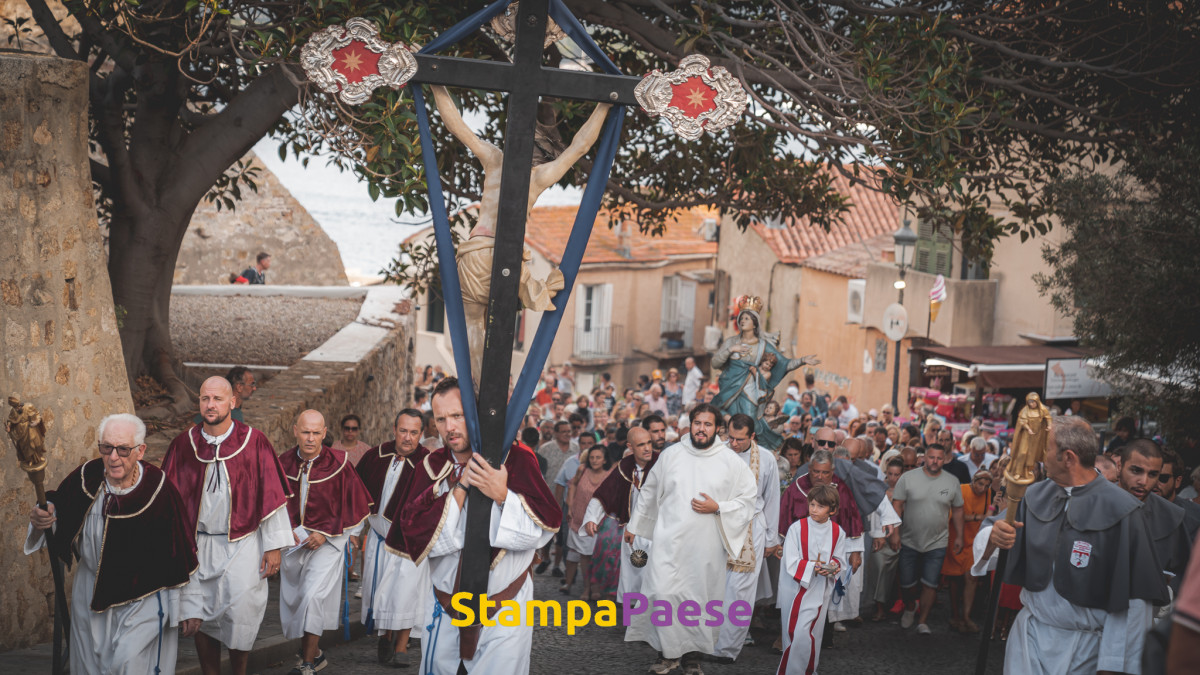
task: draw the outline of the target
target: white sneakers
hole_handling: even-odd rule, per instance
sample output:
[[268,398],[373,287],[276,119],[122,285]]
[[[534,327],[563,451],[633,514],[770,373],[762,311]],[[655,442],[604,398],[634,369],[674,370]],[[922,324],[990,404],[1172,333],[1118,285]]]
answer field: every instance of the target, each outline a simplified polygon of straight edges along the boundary
[[901,628],[906,629],[910,628],[913,625],[915,617],[915,610],[906,610],[902,614],[900,624]]
[[923,624],[918,624],[917,629],[917,633],[921,635],[931,635],[931,630],[927,624],[921,623]]
[[840,621],[832,623],[832,631],[841,633],[843,632],[847,632],[847,629],[844,624]]

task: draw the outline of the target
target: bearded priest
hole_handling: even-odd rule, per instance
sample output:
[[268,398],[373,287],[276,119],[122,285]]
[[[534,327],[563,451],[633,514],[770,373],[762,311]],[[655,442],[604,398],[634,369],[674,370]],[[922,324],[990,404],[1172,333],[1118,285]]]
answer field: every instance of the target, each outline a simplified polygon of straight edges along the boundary
[[[647,477],[623,538],[630,544],[638,535],[654,542],[641,588],[652,608],[660,600],[677,609],[690,601],[705,609],[712,600],[724,604],[727,562],[742,554],[756,510],[756,478],[745,462],[716,436],[721,412],[711,404],[701,403],[692,410],[689,432],[680,442],[665,449]],[[658,661],[650,666],[650,673],[667,673],[682,663],[685,675],[700,675],[700,658],[715,651],[720,628],[698,620],[693,627],[676,620],[661,626],[653,625],[651,610],[633,615],[624,641],[645,641],[661,653]]]
[[70,473],[55,490],[47,494],[48,510],[33,509],[24,550],[28,555],[46,545],[44,530],[53,529],[49,552],[69,565],[77,554],[81,562],[74,579],[71,596],[70,650],[73,672],[136,675],[174,672],[178,650],[180,613],[178,588],[186,584],[197,563],[191,531],[184,522],[182,501],[174,486],[158,468],[143,461],[146,426],[133,414],[114,414],[102,419],[98,429],[100,458],[91,460]]

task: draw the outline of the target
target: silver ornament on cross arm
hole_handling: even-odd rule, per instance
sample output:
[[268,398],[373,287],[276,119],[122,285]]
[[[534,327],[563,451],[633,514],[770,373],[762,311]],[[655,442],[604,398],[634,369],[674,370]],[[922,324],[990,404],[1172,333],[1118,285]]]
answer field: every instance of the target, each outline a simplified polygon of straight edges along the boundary
[[[358,17],[347,20],[345,25],[331,25],[313,34],[301,50],[301,63],[309,79],[322,91],[337,95],[344,103],[356,105],[367,101],[377,87],[386,86],[394,89],[403,86],[417,72],[417,63],[408,46],[399,42],[391,43],[380,39],[377,26],[369,20]],[[363,64],[364,72],[355,82],[343,72],[347,64],[338,64],[335,52],[351,47],[353,43],[361,43],[361,49],[379,57],[375,65]]]
[[652,116],[662,116],[668,120],[677,134],[688,140],[696,140],[706,131],[713,135],[737,122],[748,104],[749,98],[741,83],[722,67],[712,65],[704,55],[694,54],[681,59],[678,70],[667,73],[655,69],[635,87],[635,96],[643,110]]

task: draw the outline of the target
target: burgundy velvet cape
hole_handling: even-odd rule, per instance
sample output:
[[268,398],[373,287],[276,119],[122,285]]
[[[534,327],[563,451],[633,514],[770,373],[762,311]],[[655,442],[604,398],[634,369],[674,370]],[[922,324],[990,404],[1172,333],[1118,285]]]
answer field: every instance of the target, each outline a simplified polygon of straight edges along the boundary
[[[807,494],[812,488],[811,475],[806,473],[791,484],[785,491],[781,499],[780,508],[779,533],[781,537],[785,536],[788,529],[793,523],[808,516],[808,503]],[[863,521],[856,502],[847,484],[835,479],[831,484],[837,489],[839,498],[839,508],[832,518],[851,538],[861,536],[864,530]]]
[[[621,459],[616,468],[601,484],[593,494],[593,499],[598,500],[606,513],[615,516],[619,525],[623,526],[628,523],[630,516],[630,508],[632,492],[632,480],[637,463],[632,454]],[[660,453],[654,452],[643,472],[643,484],[650,470],[657,461]]]
[[308,493],[305,505],[301,510],[301,469],[304,463],[295,447],[283,453],[278,459],[288,481],[290,494],[287,500],[287,509],[293,528],[301,526],[329,537],[339,536],[362,523],[371,512],[372,501],[370,495],[350,463],[346,452],[322,445],[320,453],[310,466],[308,474]]
[[[428,555],[441,531],[447,512],[449,492],[436,497],[438,488],[442,482],[453,479],[454,464],[451,451],[444,447],[430,452],[418,467],[403,499],[399,517],[394,520],[386,541],[389,550],[409,558],[419,565]],[[522,508],[544,530],[557,532],[562,523],[562,512],[558,502],[544,480],[534,451],[519,442],[514,442],[504,463],[507,470],[508,489],[515,494],[519,504],[506,503],[504,508]],[[492,547],[489,558],[494,562],[501,549]]]
[[[288,495],[287,483],[271,444],[261,432],[234,420],[234,432],[221,445],[221,457],[225,462],[230,482],[230,521],[228,535],[229,541],[237,541],[255,532],[261,522],[286,504]],[[195,536],[201,500],[205,487],[205,474],[208,465],[216,460],[216,449],[202,438],[199,426],[195,426],[172,440],[161,467],[178,490],[186,508],[184,516],[190,532]]]
[[[137,487],[125,495],[112,495],[100,503],[106,510],[99,565],[90,607],[99,612],[144,598],[158,591],[185,585],[197,567],[193,534],[185,521],[185,508],[178,492],[161,470],[145,462],[138,462],[142,477]],[[104,491],[104,461],[98,458],[85,463],[66,477],[55,490],[47,493],[47,499],[55,505],[57,527],[50,543],[51,552],[69,565],[72,561],[72,549],[99,491]]]
[[[422,463],[429,450],[420,445],[409,455],[401,458],[395,451],[395,441],[389,441],[366,451],[355,468],[372,500],[372,513],[383,517],[387,522],[391,523],[401,507],[405,495],[416,471],[422,470]],[[382,505],[382,494],[385,480],[393,458],[406,464],[387,503]]]

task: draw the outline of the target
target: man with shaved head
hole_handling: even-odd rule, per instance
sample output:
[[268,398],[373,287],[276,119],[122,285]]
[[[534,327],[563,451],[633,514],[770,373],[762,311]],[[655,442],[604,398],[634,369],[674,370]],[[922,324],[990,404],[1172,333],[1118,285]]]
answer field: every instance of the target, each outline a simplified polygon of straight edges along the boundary
[[[634,427],[628,431],[626,442],[629,452],[594,492],[584,518],[584,527],[587,535],[594,535],[604,517],[613,517],[622,528],[627,524],[631,512],[637,503],[646,477],[658,458],[651,432],[641,427]],[[651,549],[651,540],[636,536],[632,544],[622,541],[617,593],[618,602],[627,593],[640,593],[643,569],[632,564],[630,558],[631,551],[640,550],[649,553]]]
[[280,462],[288,482],[289,494],[287,506],[295,542],[301,549],[287,553],[282,562],[279,606],[284,638],[301,640],[301,662],[290,672],[295,675],[311,675],[327,663],[318,646],[318,640],[325,630],[336,629],[339,624],[339,603],[344,571],[344,555],[350,536],[357,534],[370,512],[371,498],[345,452],[322,445],[327,428],[322,414],[315,410],[304,410],[297,419],[292,431],[298,445],[280,455]]
[[199,409],[203,422],[179,435],[171,443],[161,468],[178,490],[184,503],[184,520],[189,530],[195,532],[199,566],[181,592],[180,609],[184,636],[195,634],[196,650],[204,675],[219,674],[222,643],[229,649],[232,668],[236,675],[245,675],[249,651],[253,646],[267,605],[267,578],[280,570],[280,549],[293,543],[286,506],[288,491],[282,468],[266,435],[230,417],[234,394],[229,382],[224,377],[211,377],[200,388]]

